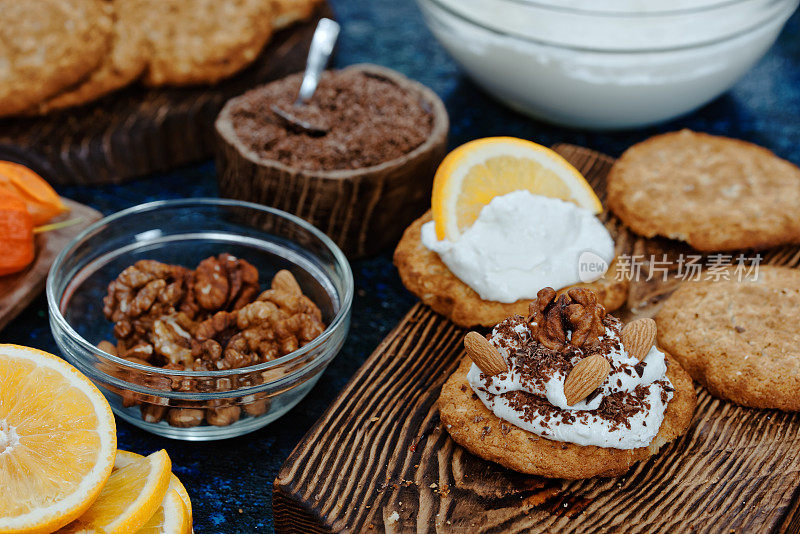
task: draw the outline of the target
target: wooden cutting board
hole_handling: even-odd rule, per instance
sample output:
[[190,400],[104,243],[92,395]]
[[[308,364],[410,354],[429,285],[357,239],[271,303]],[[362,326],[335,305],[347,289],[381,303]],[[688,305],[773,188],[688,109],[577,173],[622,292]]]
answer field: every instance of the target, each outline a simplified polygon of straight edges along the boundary
[[87,206],[67,199],[63,199],[64,203],[70,208],[70,212],[60,216],[51,222],[74,219],[82,219],[78,224],[36,235],[36,255],[33,262],[26,270],[12,275],[0,276],[0,331],[40,294],[44,289],[49,270],[56,257],[67,244],[71,240],[92,223],[100,219],[102,215],[97,211]]
[[[462,329],[418,303],[370,356],[338,398],[290,455],[275,481],[273,502],[276,530],[281,533],[332,532],[635,532],[800,532],[800,415],[739,407],[713,397],[698,386],[698,408],[687,434],[661,450],[660,454],[636,466],[624,477],[578,481],[553,480],[518,474],[470,454],[454,443],[440,425],[436,403],[442,385],[463,356]],[[556,149],[584,173],[602,199],[605,195],[605,177],[614,160],[583,148],[563,144]],[[626,316],[651,315],[677,283],[634,282]],[[673,255],[685,248],[674,242],[632,239],[632,252]],[[764,256],[767,263],[797,266],[800,261],[800,247],[783,247]]]
[[254,64],[235,76],[212,86],[147,89],[137,84],[87,105],[36,118],[9,118],[0,120],[0,159],[15,161],[26,165],[49,177],[53,184],[99,184],[118,183],[136,177],[169,170],[191,162],[211,158],[215,141],[213,123],[217,114],[227,100],[253,87],[303,69],[311,39],[318,20],[323,16],[333,17],[329,6],[324,2],[310,20],[277,32]]

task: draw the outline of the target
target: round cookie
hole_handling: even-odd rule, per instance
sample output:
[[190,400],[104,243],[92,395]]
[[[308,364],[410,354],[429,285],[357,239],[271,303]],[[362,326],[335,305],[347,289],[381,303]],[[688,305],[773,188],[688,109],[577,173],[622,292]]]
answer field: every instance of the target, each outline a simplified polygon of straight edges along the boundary
[[273,27],[276,31],[288,27],[296,22],[310,18],[314,11],[317,5],[322,2],[319,0],[271,0],[273,7],[273,17],[272,19]]
[[760,266],[757,278],[738,283],[731,272],[731,280],[693,282],[684,284],[667,300],[657,316],[659,346],[673,355],[694,379],[698,381],[714,395],[748,407],[800,411],[800,270],[781,267]]
[[[511,303],[504,303],[483,300],[476,292],[453,274],[436,253],[426,248],[421,242],[421,226],[432,219],[430,211],[410,225],[404,233],[394,253],[394,261],[404,285],[435,311],[447,317],[461,327],[486,326],[493,326],[507,317],[517,314],[527,316],[528,306],[533,299],[526,299]],[[599,302],[605,306],[608,311],[613,311],[624,305],[630,281],[626,277],[616,278],[616,261],[610,265],[605,277],[588,284],[578,284],[561,289],[559,293],[565,292],[572,287],[587,287],[597,294]]]
[[271,20],[272,4],[264,0],[194,0],[190,2],[183,0],[137,0],[139,5],[136,23],[144,27],[152,53],[143,81],[148,86],[183,85],[206,83],[214,83],[239,71],[255,60],[272,34]]
[[716,251],[767,247],[800,242],[800,169],[764,148],[743,141],[684,130],[653,137],[630,148],[616,161],[608,176],[608,205],[633,231],[646,237],[660,236],[685,241],[699,251]]
[[112,23],[110,8],[106,3],[100,0],[0,0],[0,108],[0,116],[25,113],[42,101],[79,82],[98,66],[109,49]]
[[656,436],[649,446],[635,449],[619,449],[579,445],[546,439],[503,421],[493,414],[473,392],[466,378],[472,363],[468,357],[464,358],[456,371],[443,386],[439,401],[440,417],[450,435],[457,443],[476,455],[522,473],[553,478],[574,479],[618,476],[627,472],[634,463],[644,460],[655,454],[664,445],[685,433],[692,419],[696,402],[696,397],[691,379],[676,362],[667,356],[667,375],[676,390],[667,407],[664,419]]
[[148,57],[148,46],[143,28],[135,23],[138,0],[114,0],[112,5],[114,18],[111,48],[97,69],[75,87],[71,87],[39,105],[36,112],[44,114],[50,111],[84,104],[126,86],[136,80],[142,73],[147,65]]

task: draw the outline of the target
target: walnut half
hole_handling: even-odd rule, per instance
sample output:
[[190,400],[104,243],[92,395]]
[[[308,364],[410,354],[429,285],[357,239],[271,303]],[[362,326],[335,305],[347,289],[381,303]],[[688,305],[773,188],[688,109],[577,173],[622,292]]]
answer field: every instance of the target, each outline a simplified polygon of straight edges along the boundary
[[596,293],[584,288],[571,288],[566,294],[558,295],[553,288],[547,287],[539,291],[535,300],[530,304],[528,323],[532,336],[542,345],[551,350],[562,350],[568,345],[578,348],[590,349],[598,345],[600,336],[604,334],[605,328],[603,323],[606,313],[605,308],[597,302]]

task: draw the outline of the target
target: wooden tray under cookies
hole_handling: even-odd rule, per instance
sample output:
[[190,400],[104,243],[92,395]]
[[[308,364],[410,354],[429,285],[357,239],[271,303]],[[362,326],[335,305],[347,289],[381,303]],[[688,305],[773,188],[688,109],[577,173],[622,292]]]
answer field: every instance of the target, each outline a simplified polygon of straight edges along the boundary
[[[618,532],[800,532],[800,414],[742,408],[713,397],[698,386],[698,408],[687,434],[664,448],[656,456],[635,466],[624,477],[581,481],[550,480],[516,473],[472,455],[454,443],[440,426],[436,402],[442,385],[464,355],[462,341],[464,331],[423,305],[417,303],[372,354],[329,409],[294,450],[275,479],[273,508],[277,532]],[[556,149],[580,169],[604,199],[604,180],[613,159],[577,146],[561,145]],[[650,316],[676,284],[653,281],[633,283],[627,316]],[[632,252],[673,254],[683,247],[674,243],[633,238]],[[765,254],[765,263],[795,266],[800,262],[800,247],[785,247]]]
[[73,219],[81,219],[79,223],[56,230],[36,235],[36,254],[34,260],[30,266],[22,272],[10,275],[0,276],[0,331],[40,294],[44,289],[49,270],[56,257],[69,242],[91,224],[103,216],[91,207],[63,198],[64,203],[70,208],[69,212],[52,221],[56,222]]
[[255,86],[303,69],[314,30],[320,18],[333,16],[328,3],[322,3],[311,19],[277,32],[254,64],[238,74],[213,86],[147,89],[137,84],[87,105],[37,118],[0,118],[0,159],[15,161],[35,169],[52,183],[64,185],[81,184],[91,185],[115,183],[156,172],[163,172],[195,161],[212,158],[215,141],[213,124],[217,114],[227,100]]

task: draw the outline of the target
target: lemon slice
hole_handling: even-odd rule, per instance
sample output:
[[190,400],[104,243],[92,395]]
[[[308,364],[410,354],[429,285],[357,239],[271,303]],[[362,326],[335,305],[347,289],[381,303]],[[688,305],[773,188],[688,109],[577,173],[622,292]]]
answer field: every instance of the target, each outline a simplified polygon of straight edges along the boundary
[[[175,490],[181,498],[191,520],[192,515],[192,506],[189,494],[177,476],[173,473],[170,477],[169,490]],[[114,466],[115,470],[125,467],[130,464],[140,460],[145,457],[129,451],[119,450],[118,449]]]
[[597,214],[603,211],[602,204],[581,173],[557,153],[545,147],[529,141],[508,137],[494,137],[476,140],[462,145],[447,155],[437,170],[434,180],[432,196],[432,213],[438,238],[455,241],[462,231],[473,224],[483,207],[496,197],[519,190],[527,190],[534,194],[570,201]]
[[59,533],[100,532],[107,534],[126,534],[136,532],[150,520],[161,505],[168,490],[171,472],[171,463],[166,451],[162,450],[130,463],[124,467],[113,472],[96,500],[83,515],[59,531]]
[[97,497],[110,475],[114,462],[116,447],[116,431],[114,417],[106,400],[100,392],[86,377],[60,358],[38,350],[15,345],[0,345],[0,533],[18,532],[41,533],[54,531],[81,515]]
[[136,534],[189,534],[192,530],[190,517],[182,498],[175,489],[169,489],[166,494],[160,506],[151,518]]

